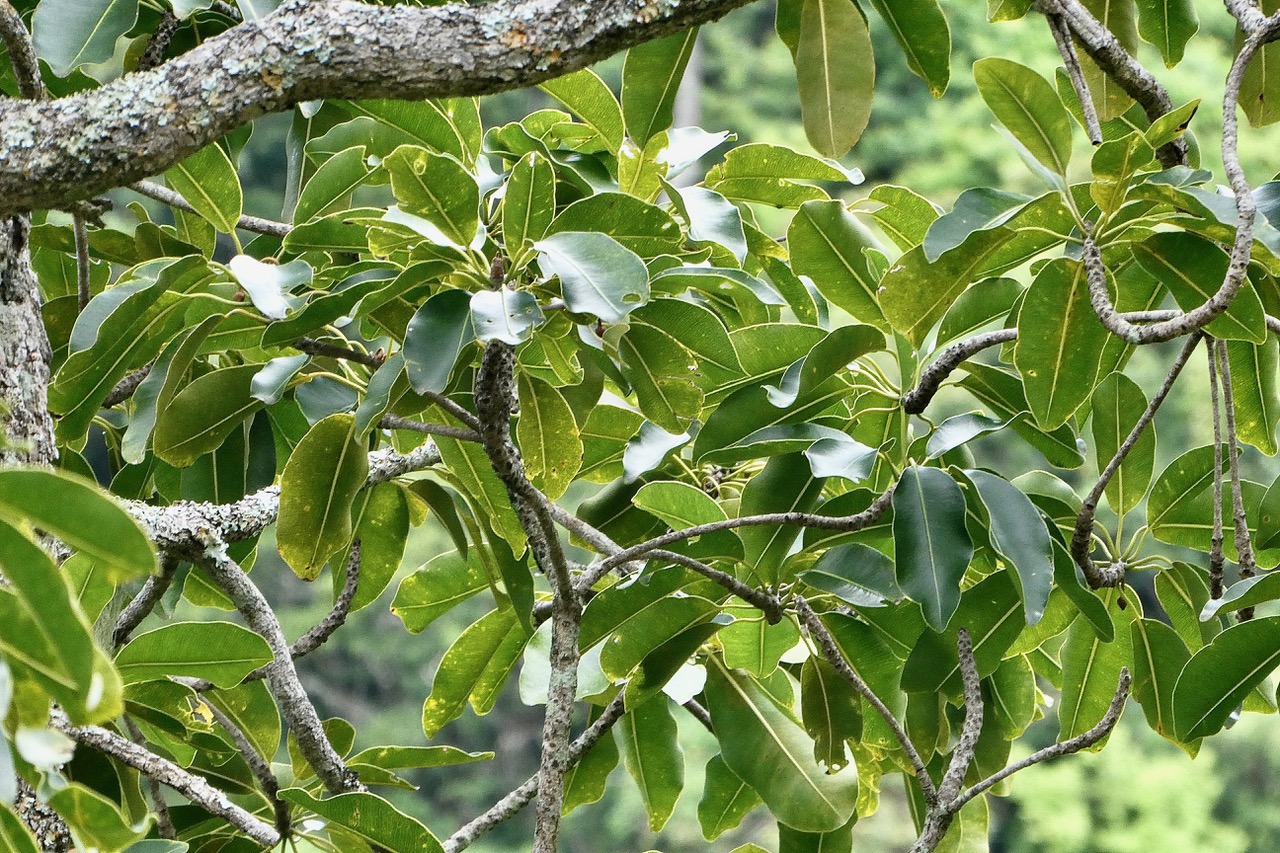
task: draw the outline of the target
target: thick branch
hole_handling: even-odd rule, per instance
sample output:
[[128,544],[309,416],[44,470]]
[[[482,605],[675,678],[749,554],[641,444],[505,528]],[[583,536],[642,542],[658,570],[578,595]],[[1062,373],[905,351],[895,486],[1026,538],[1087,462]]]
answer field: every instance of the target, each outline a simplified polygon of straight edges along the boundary
[[289,0],[275,14],[234,27],[153,70],[130,74],[104,87],[40,105],[3,100],[0,109],[0,214],[65,205],[161,172],[252,119],[308,100],[380,98],[418,99],[478,95],[531,85],[587,66],[618,51],[712,20],[752,0],[684,0],[680,3],[627,0],[508,0],[470,5],[459,3],[430,7],[368,5],[350,0]]
[[273,827],[233,802],[221,791],[202,778],[108,730],[95,726],[73,727],[61,713],[55,712],[50,722],[50,726],[69,736],[79,744],[99,751],[177,791],[193,803],[234,826],[246,836],[266,848],[274,847],[281,839]]

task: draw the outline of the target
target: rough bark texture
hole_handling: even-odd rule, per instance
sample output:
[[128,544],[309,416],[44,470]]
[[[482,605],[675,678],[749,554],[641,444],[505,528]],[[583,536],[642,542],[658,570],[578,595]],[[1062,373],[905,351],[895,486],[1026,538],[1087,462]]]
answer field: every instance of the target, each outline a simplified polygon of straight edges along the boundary
[[47,408],[50,349],[42,321],[38,286],[31,265],[27,241],[30,225],[26,216],[12,216],[0,225],[0,427],[0,466],[23,463],[48,464],[56,458],[52,421]]
[[530,85],[586,66],[630,46],[714,19],[753,0],[510,0],[472,5],[452,4],[430,8],[372,6],[350,0],[289,0],[274,15],[235,27],[155,69],[131,74],[103,88],[41,104],[0,98],[0,213],[64,206],[160,172],[253,118],[308,100],[326,98],[425,98],[479,95]]

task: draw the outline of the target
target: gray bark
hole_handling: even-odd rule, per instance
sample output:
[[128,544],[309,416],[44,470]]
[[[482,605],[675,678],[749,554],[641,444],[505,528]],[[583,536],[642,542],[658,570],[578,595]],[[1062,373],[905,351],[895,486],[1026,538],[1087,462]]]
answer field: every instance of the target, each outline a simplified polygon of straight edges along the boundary
[[47,408],[50,349],[45,333],[40,310],[41,300],[27,245],[30,223],[26,216],[10,216],[0,227],[0,467],[16,464],[48,464],[56,458],[52,421]]

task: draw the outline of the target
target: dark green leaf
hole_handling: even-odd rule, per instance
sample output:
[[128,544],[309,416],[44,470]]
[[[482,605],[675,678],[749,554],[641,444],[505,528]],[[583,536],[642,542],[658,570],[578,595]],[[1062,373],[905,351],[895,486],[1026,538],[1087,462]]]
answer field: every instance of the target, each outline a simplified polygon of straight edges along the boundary
[[912,466],[904,472],[893,494],[896,580],[905,594],[921,604],[927,621],[935,631],[943,631],[960,602],[960,583],[974,550],[965,526],[965,503],[963,493],[952,478],[939,469]]
[[[1099,384],[1092,398],[1092,429],[1095,441],[1095,461],[1100,471],[1109,464],[1147,406],[1147,400],[1141,388],[1123,373],[1112,373]],[[1105,491],[1109,503],[1119,516],[1123,516],[1136,506],[1145,496],[1153,474],[1156,446],[1154,424],[1145,430],[1114,474]]]
[[660,831],[670,817],[684,785],[684,757],[677,738],[676,724],[665,698],[646,702],[624,714],[615,731],[627,769],[639,789],[648,817],[649,829],[654,832]]
[[1255,686],[1268,676],[1280,661],[1280,616],[1255,619],[1230,627],[1214,638],[1212,642],[1195,653],[1183,668],[1173,692],[1173,726],[1176,737],[1183,742],[1214,734],[1224,726],[1228,718]]
[[206,679],[223,688],[234,687],[250,672],[271,662],[273,658],[270,648],[262,637],[235,624],[224,622],[182,622],[172,623],[139,635],[122,648],[114,662],[127,683],[163,679],[169,677],[186,676]]

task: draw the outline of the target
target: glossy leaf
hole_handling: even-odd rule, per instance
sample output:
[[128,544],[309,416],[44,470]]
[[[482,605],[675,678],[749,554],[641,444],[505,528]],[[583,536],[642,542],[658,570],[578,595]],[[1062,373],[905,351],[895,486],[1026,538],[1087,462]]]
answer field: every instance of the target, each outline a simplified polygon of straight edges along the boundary
[[221,145],[212,143],[168,170],[165,174],[166,182],[186,200],[198,213],[223,233],[234,233],[242,211],[243,195],[236,169]]
[[566,304],[572,311],[593,314],[606,323],[616,323],[649,299],[648,273],[641,259],[608,235],[590,232],[562,232],[536,242],[533,247],[539,252],[539,263],[545,275],[559,276]]
[[280,792],[282,799],[302,807],[351,832],[361,839],[374,845],[394,850],[413,850],[425,853],[442,853],[443,849],[432,833],[415,819],[397,809],[385,799],[367,792],[344,793],[321,800],[301,788],[287,788]]
[[556,499],[563,495],[576,476],[583,457],[583,444],[571,409],[559,391],[549,383],[522,373],[518,376],[518,389],[520,404],[520,417],[516,430],[517,436],[528,474],[535,484],[551,499]]
[[293,214],[293,222],[299,223],[343,209],[353,192],[368,180],[371,172],[365,161],[366,153],[364,146],[353,146],[330,157],[323,162],[300,192]]
[[713,841],[725,832],[737,827],[747,815],[762,802],[758,793],[748,784],[740,779],[727,765],[718,752],[708,761],[704,775],[704,790],[698,805],[698,817],[704,839]]
[[643,147],[651,137],[672,125],[676,95],[697,39],[697,27],[633,47],[627,54],[623,69],[622,92],[622,109],[627,133],[637,145]]
[[[1104,469],[1114,457],[1147,406],[1146,396],[1137,384],[1122,373],[1113,373],[1100,382],[1092,398],[1092,430],[1095,441],[1095,461],[1099,470]],[[1156,447],[1156,433],[1153,425],[1146,428],[1106,486],[1105,493],[1113,511],[1122,516],[1134,508],[1145,496],[1153,475]]]
[[[1197,308],[1218,290],[1227,274],[1228,258],[1224,250],[1204,238],[1185,232],[1167,232],[1156,234],[1132,248],[1139,263],[1168,289],[1184,312]],[[1216,337],[1260,343],[1265,340],[1265,318],[1257,295],[1246,280],[1245,286],[1224,313],[1206,326],[1205,330]]]
[[822,554],[812,568],[800,574],[798,578],[816,589],[826,592],[853,606],[880,606],[887,602],[900,599],[903,595],[894,576],[894,565],[888,556],[869,546],[858,543],[850,543],[831,548]]
[[1270,456],[1274,456],[1277,451],[1276,429],[1280,419],[1280,393],[1277,389],[1277,368],[1280,363],[1280,344],[1274,336],[1269,335],[1266,342],[1256,345],[1241,341],[1230,341],[1227,345],[1233,395],[1233,406],[1239,439]]
[[[761,472],[751,479],[743,490],[740,513],[744,516],[778,512],[808,512],[816,506],[822,487],[822,481],[812,477],[807,460],[800,453],[772,457]],[[739,532],[745,547],[745,564],[759,581],[765,584],[775,584],[782,580],[780,573],[783,561],[801,531],[795,525],[767,525],[741,528]]]
[[1134,657],[1133,674],[1133,695],[1141,705],[1151,730],[1171,739],[1175,736],[1173,696],[1176,683],[1191,654],[1174,629],[1156,620],[1144,618],[1133,621],[1131,628]]
[[251,395],[251,384],[262,365],[239,365],[207,373],[189,384],[176,395],[158,419],[153,439],[154,450],[158,457],[177,467],[188,467],[204,454],[217,449],[235,429],[264,406],[263,401]]
[[32,36],[36,53],[59,77],[66,77],[82,65],[106,62],[113,56],[117,39],[133,27],[138,15],[138,0],[46,0],[37,6],[37,11],[32,20]]
[[894,492],[894,552],[898,584],[905,594],[921,604],[926,620],[935,631],[943,631],[960,602],[960,583],[974,550],[965,526],[965,500],[960,488],[950,476],[938,469],[913,467],[904,472]]
[[793,218],[787,232],[794,272],[809,276],[822,294],[834,304],[849,312],[855,319],[880,326],[884,323],[877,297],[878,279],[864,251],[875,246],[873,239],[845,208],[841,201],[806,201]]
[[514,345],[523,343],[531,337],[535,327],[545,320],[534,294],[527,291],[513,291],[504,287],[496,291],[490,290],[479,291],[473,294],[470,301],[471,323],[478,341],[485,343],[495,340]]
[[1229,716],[1256,685],[1269,675],[1280,662],[1280,617],[1266,617],[1242,623],[1225,630],[1206,646],[1195,653],[1183,668],[1173,692],[1173,715],[1175,735],[1184,742],[1216,733],[1225,725]]
[[410,321],[405,335],[404,352],[407,375],[412,386],[417,393],[442,392],[446,388],[455,362],[465,346],[475,338],[471,318],[471,297],[463,290],[444,290],[429,298],[415,313]]
[[[1063,691],[1058,713],[1060,726],[1059,739],[1067,739],[1087,731],[1102,719],[1116,690],[1121,668],[1132,667],[1133,651],[1130,624],[1141,615],[1135,613],[1137,598],[1128,588],[1106,590],[1107,610],[1116,625],[1115,638],[1106,643],[1084,622],[1077,620],[1069,630],[1062,652]],[[1121,599],[1128,603],[1123,609],[1119,605]]]
[[969,470],[964,473],[977,489],[979,497],[989,513],[991,545],[1014,567],[1024,605],[1026,625],[1035,625],[1044,614],[1052,586],[1053,558],[1049,535],[1037,509],[1028,497],[1006,480],[984,471]]
[[535,152],[531,152],[514,165],[506,185],[502,208],[502,230],[505,247],[513,260],[527,247],[544,236],[554,216],[555,200],[555,172],[549,159]]
[[980,94],[997,118],[1038,161],[1057,175],[1065,176],[1070,159],[1072,128],[1070,116],[1053,87],[1033,70],[1010,60],[988,56],[974,63],[974,77]]
[[168,624],[137,636],[120,650],[115,659],[115,663],[125,681],[129,683],[183,676],[206,679],[223,688],[235,687],[248,673],[274,660],[270,648],[262,637],[240,626],[226,622],[180,622]]
[[461,163],[450,156],[437,154],[411,146],[402,146],[385,158],[382,164],[389,174],[396,197],[409,212],[423,217],[440,229],[445,236],[461,247],[468,245],[476,235],[478,222],[479,190],[473,177]]
[[940,98],[947,89],[950,73],[951,36],[945,15],[936,0],[873,0],[873,4],[904,52],[909,69],[926,82],[933,97]]
[[524,649],[528,637],[511,610],[493,610],[467,628],[444,654],[432,683],[431,692],[423,706],[423,732],[432,739],[444,725],[459,717],[468,701],[479,715],[488,713]]

